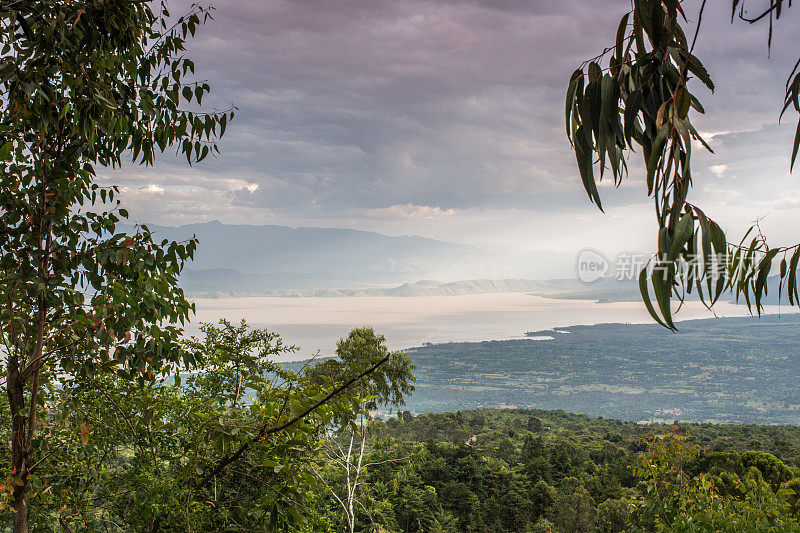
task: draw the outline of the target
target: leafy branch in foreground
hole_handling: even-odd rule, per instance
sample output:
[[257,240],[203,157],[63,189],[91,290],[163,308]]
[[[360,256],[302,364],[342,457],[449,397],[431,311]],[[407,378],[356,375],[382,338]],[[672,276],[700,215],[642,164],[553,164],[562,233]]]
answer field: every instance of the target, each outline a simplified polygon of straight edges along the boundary
[[[570,76],[566,99],[566,131],[575,153],[583,186],[592,202],[602,210],[597,184],[609,170],[617,187],[629,171],[625,155],[640,147],[646,174],[647,195],[652,197],[659,229],[657,252],[648,268],[641,272],[639,282],[641,295],[651,316],[662,325],[674,330],[672,298],[682,302],[693,290],[709,309],[726,290],[743,297],[749,309],[760,313],[769,288],[768,278],[779,258],[779,288],[788,292],[790,305],[798,304],[797,273],[800,245],[771,248],[755,223],[737,245],[730,243],[721,227],[698,207],[687,201],[692,183],[692,148],[694,143],[712,151],[692,123],[693,114],[705,112],[689,81],[696,80],[712,92],[715,88],[712,78],[694,51],[706,2],[701,4],[693,37],[690,42],[680,24],[688,21],[679,0],[633,0],[631,10],[622,17],[618,27],[615,44],[584,64]],[[781,118],[790,106],[800,113],[800,64],[799,60],[788,77]],[[747,18],[744,1],[732,0],[732,17],[738,8],[741,19],[751,23],[770,17],[770,47],[773,21],[781,16],[784,1],[776,0],[759,16]],[[800,145],[800,124],[799,120],[790,162],[793,167]]]

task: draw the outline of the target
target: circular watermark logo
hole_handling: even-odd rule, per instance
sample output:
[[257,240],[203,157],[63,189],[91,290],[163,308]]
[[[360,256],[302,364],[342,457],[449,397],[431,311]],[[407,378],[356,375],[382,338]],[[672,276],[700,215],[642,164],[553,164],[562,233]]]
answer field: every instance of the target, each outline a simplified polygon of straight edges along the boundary
[[609,269],[609,261],[602,254],[595,250],[589,249],[585,249],[578,254],[577,267],[577,271],[578,277],[582,282],[589,283],[596,281],[604,277]]

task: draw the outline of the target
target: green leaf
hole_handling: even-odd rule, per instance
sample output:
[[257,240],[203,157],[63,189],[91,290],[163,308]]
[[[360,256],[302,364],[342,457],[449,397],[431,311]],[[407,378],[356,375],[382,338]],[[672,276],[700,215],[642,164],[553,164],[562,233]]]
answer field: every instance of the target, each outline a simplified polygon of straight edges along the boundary
[[591,130],[587,130],[587,135],[594,133],[595,139],[600,143],[600,128],[602,108],[602,103],[601,84],[599,79],[592,82],[587,86],[583,101],[587,119],[585,122],[590,126]]
[[608,122],[617,117],[618,113],[618,103],[614,97],[614,88],[615,80],[609,75],[602,76],[601,87],[601,103],[602,107],[601,116],[601,120]]
[[629,94],[625,102],[624,121],[624,134],[629,147],[632,149],[632,140],[635,136],[635,129],[634,125],[640,110],[642,99],[642,93],[638,90]]
[[576,132],[575,141],[575,152],[583,185],[592,202],[602,211],[602,207],[594,178],[593,170],[592,151],[588,143],[584,134],[585,126],[581,125]]
[[689,130],[693,138],[699,141],[710,153],[714,153],[713,149],[711,148],[695,129],[691,122],[687,121],[686,123]]
[[11,159],[11,154],[13,147],[13,141],[6,141],[0,148],[0,160],[6,161]]
[[763,308],[761,303],[762,297],[767,291],[766,281],[771,270],[772,265],[772,261],[780,249],[775,248],[768,251],[757,267],[758,273],[754,286],[754,294],[757,313],[760,315]]
[[660,160],[666,143],[667,133],[667,129],[660,129],[652,145],[652,148],[646,165],[647,171],[647,175],[648,191],[652,190],[655,176],[658,166]]
[[714,84],[709,74],[706,69],[696,56],[689,54],[687,60],[687,69],[699,79],[709,89],[714,92],[715,88]]
[[571,138],[571,122],[576,90],[578,85],[578,80],[583,78],[583,74],[582,70],[578,69],[571,76],[567,92],[565,109],[566,129],[567,136]]
[[596,62],[592,61],[589,65],[588,70],[588,74],[589,82],[592,83],[600,80],[602,76],[602,70],[600,66]]
[[675,97],[676,101],[676,107],[678,115],[681,119],[686,119],[689,110],[691,102],[690,95],[686,88],[682,86],[678,90]]
[[712,287],[712,275],[716,260],[712,255],[711,233],[709,221],[705,214],[700,210],[696,208],[695,209],[700,225],[702,252],[703,276],[705,279],[710,302],[713,298]]
[[788,270],[789,271],[787,284],[790,303],[789,305],[800,304],[800,300],[798,300],[797,275],[798,261],[800,261],[800,245],[795,250],[791,257]]
[[630,13],[626,13],[621,20],[617,30],[616,43],[616,57],[618,62],[621,62],[623,57],[624,51],[624,40]]
[[692,235],[694,230],[693,224],[694,220],[693,216],[691,212],[688,212],[681,217],[676,225],[668,255],[668,261],[673,262],[678,258],[684,246]]
[[[666,328],[675,329],[667,324],[656,311],[650,299],[650,296],[647,285],[647,268],[643,268],[639,275],[639,292],[642,296],[642,301],[643,301],[648,313],[652,316],[654,320]],[[659,289],[656,289],[655,273],[657,269],[653,269],[653,277],[650,279],[657,299],[659,298]],[[658,300],[659,306],[661,308],[661,300]]]

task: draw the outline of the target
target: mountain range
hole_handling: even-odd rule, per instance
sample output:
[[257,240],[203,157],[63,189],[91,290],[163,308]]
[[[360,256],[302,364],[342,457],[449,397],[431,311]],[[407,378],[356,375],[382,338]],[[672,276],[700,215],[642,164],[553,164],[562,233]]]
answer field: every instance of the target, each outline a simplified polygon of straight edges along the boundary
[[183,273],[182,284],[188,293],[263,294],[285,291],[382,288],[433,279],[446,283],[462,280],[539,280],[570,277],[574,270],[574,258],[567,253],[471,245],[443,241],[417,236],[390,236],[373,232],[333,228],[291,227],[272,225],[230,225],[216,221],[175,227],[147,225],[158,239],[182,240],[195,236],[200,240],[195,259]]

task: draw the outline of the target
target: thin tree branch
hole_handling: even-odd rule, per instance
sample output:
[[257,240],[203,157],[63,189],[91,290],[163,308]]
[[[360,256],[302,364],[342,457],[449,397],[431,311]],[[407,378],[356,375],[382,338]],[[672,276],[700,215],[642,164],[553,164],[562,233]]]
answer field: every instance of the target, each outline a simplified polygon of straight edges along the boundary
[[229,465],[240,458],[252,444],[271,435],[282,431],[290,427],[320,407],[324,405],[333,398],[349,388],[356,382],[372,373],[389,359],[388,355],[371,367],[346,382],[332,391],[324,397],[285,423],[271,427],[263,426],[258,433],[249,440],[240,446],[237,451],[220,461],[217,466],[192,486],[193,490],[198,490],[206,485]]

